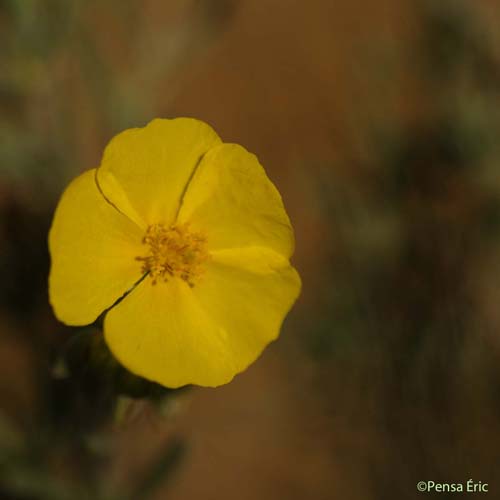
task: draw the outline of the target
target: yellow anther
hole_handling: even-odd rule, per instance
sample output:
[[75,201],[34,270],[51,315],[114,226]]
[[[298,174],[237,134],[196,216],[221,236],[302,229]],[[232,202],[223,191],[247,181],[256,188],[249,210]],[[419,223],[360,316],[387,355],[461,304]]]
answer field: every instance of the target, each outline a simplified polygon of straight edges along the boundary
[[155,224],[149,226],[143,239],[143,244],[148,246],[147,255],[135,257],[137,261],[142,262],[142,272],[148,273],[154,286],[160,280],[165,282],[176,277],[185,281],[189,286],[193,287],[196,281],[204,271],[204,265],[209,259],[206,236],[198,232],[191,232],[186,224],[167,227],[162,224]]

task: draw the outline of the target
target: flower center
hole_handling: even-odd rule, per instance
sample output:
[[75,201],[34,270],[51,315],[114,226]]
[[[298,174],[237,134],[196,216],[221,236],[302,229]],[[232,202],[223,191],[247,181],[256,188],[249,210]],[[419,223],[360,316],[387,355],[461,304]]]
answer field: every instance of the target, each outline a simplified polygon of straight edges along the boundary
[[145,256],[139,256],[135,259],[142,263],[142,271],[150,275],[153,286],[160,280],[166,282],[171,278],[177,277],[184,280],[191,288],[204,271],[204,263],[209,259],[206,237],[200,233],[190,231],[187,224],[175,225],[167,227],[162,224],[154,224],[149,226],[143,239],[143,244],[149,248]]

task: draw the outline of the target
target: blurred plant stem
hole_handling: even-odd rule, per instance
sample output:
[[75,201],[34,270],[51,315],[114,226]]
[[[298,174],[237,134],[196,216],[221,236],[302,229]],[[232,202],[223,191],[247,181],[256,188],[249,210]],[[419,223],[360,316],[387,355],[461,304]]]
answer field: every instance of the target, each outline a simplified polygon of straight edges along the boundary
[[149,467],[144,476],[138,483],[132,494],[126,498],[129,500],[146,500],[152,497],[158,487],[166,483],[176,471],[185,451],[185,446],[183,442],[177,439],[173,439],[161,450],[157,457],[155,462]]

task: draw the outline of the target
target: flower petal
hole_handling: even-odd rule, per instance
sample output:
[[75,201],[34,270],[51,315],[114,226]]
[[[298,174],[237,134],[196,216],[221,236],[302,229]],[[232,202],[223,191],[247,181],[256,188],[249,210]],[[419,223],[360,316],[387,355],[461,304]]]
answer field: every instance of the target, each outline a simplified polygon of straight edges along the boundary
[[292,256],[294,245],[293,230],[284,208],[280,194],[266,175],[256,156],[246,151],[243,147],[233,144],[223,144],[208,151],[201,161],[186,191],[178,217],[180,223],[189,222],[198,229],[206,229],[210,249],[219,249],[250,246],[268,247],[287,257]]
[[63,194],[56,211],[49,235],[49,246],[51,257],[51,267],[49,279],[49,295],[51,304],[58,319],[69,325],[84,325],[92,322],[137,282],[142,276],[141,266],[134,259],[141,251],[142,230],[109,204],[99,192],[95,179],[96,169],[81,174],[71,183]]
[[225,332],[215,324],[197,302],[187,284],[183,281],[175,278],[166,283],[159,283],[153,286],[148,277],[115,307],[106,314],[104,325],[105,340],[115,356],[129,371],[173,389],[190,383],[205,386],[216,386],[229,382],[236,372],[235,360],[225,341]]
[[297,272],[283,256],[272,250],[262,247],[247,247],[228,249],[212,252],[212,259],[200,285],[193,288],[193,292],[199,303],[208,313],[214,322],[224,329],[227,335],[226,341],[229,345],[235,357],[238,371],[242,371],[260,355],[266,345],[278,337],[283,320],[297,299],[301,288],[301,281]]
[[111,350],[120,362],[132,372],[169,387],[177,387],[188,384],[207,386],[217,386],[228,382],[258,357],[266,345],[278,336],[282,321],[298,295],[301,283],[298,274],[282,256],[266,248],[247,248],[221,251],[216,253],[202,281],[191,288],[184,282],[176,278],[153,286],[147,278],[106,315],[104,327],[106,340]]
[[122,212],[144,228],[149,224],[162,223],[169,224],[173,222],[178,211],[182,196],[200,158],[212,147],[220,143],[220,139],[210,126],[198,120],[187,118],[155,119],[145,127],[126,130],[114,137],[105,150],[97,178],[100,187],[106,198]]

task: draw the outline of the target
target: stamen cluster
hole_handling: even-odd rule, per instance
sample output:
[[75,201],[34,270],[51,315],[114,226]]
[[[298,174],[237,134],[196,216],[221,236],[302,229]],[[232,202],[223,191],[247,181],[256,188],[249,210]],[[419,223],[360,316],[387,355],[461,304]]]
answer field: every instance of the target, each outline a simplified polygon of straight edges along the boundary
[[202,233],[190,231],[187,224],[167,226],[160,224],[154,224],[149,226],[143,239],[143,243],[149,247],[146,255],[136,257],[137,261],[142,262],[142,271],[150,276],[153,285],[157,284],[158,280],[166,282],[171,278],[177,277],[185,281],[191,288],[204,271],[204,264],[208,261],[209,257],[206,238]]

